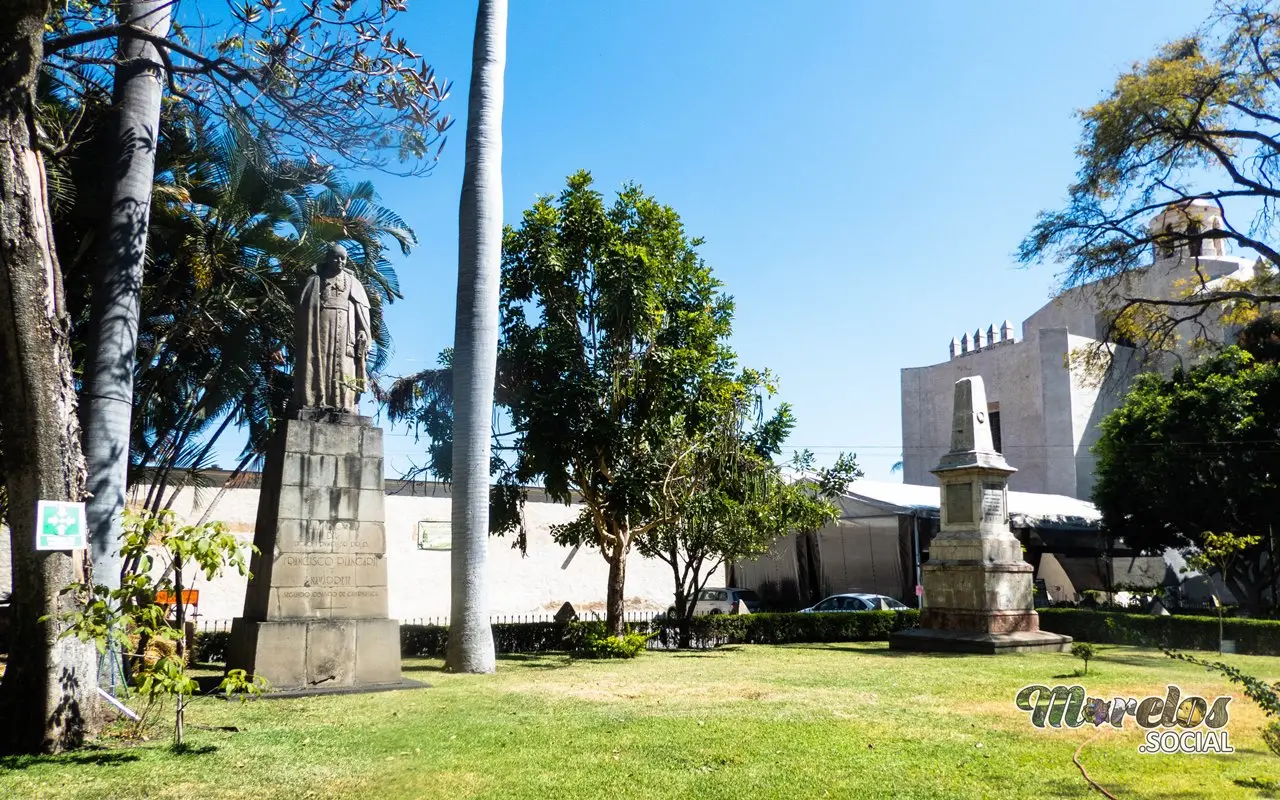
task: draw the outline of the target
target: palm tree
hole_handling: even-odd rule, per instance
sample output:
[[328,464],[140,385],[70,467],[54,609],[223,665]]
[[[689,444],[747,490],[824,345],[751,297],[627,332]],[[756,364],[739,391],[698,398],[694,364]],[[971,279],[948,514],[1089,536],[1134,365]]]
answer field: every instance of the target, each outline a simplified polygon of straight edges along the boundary
[[[90,328],[93,332],[86,368],[81,412],[88,479],[86,508],[96,582],[119,586],[118,546],[128,470],[134,367],[157,140],[159,136],[163,65],[154,44],[122,33],[115,75],[116,122],[111,142],[112,188],[107,214],[107,233],[95,282]],[[134,0],[121,4],[119,19],[162,38],[169,35],[171,0]]]
[[487,617],[487,582],[486,553],[489,524],[490,424],[492,415],[498,340],[498,309],[502,239],[501,129],[506,42],[507,0],[480,0],[474,39],[464,174],[459,210],[459,262],[454,351],[452,355],[454,408],[452,466],[452,555],[450,632],[445,667],[457,672],[486,673],[495,671],[494,643]]

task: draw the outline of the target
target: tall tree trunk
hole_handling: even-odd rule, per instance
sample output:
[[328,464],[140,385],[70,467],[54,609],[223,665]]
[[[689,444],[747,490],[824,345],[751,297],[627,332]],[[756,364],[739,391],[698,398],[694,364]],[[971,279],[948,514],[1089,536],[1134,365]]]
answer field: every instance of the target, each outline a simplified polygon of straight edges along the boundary
[[[95,582],[118,588],[121,565],[119,543],[129,461],[134,372],[140,310],[140,302],[162,94],[163,67],[154,45],[123,34],[119,39],[113,101],[116,123],[112,145],[114,178],[103,246],[95,275],[90,324],[93,333],[85,368],[84,446],[89,479],[87,513]],[[164,37],[169,33],[171,0],[135,0],[121,4],[119,18]]]
[[619,543],[612,548],[607,557],[609,566],[606,605],[606,628],[610,636],[622,636],[626,633],[625,614],[625,583],[626,561],[630,549],[629,542],[625,544]]
[[455,408],[452,461],[452,493],[451,616],[445,667],[456,672],[487,673],[495,671],[494,644],[488,618],[486,557],[489,521],[491,424],[496,370],[502,232],[501,127],[506,44],[507,0],[479,0],[469,100],[465,166],[459,213],[459,267],[453,367]]
[[36,148],[35,88],[48,2],[21,0],[11,3],[0,17],[0,432],[5,460],[13,576],[13,615],[8,664],[0,690],[0,752],[52,752],[78,744],[94,715],[96,681],[93,645],[60,637],[60,624],[39,619],[66,610],[74,599],[59,593],[68,584],[83,577],[84,554],[66,551],[35,551],[37,500],[81,500],[86,475],[81,453],[69,345],[69,323],[53,241],[43,162]]

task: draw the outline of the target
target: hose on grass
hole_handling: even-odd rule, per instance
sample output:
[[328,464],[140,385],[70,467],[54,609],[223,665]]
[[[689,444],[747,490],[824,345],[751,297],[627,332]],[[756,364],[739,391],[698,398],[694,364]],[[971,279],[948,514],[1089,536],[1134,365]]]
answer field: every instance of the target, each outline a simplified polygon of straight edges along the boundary
[[1078,767],[1082,775],[1089,785],[1110,800],[1120,800],[1116,796],[1112,794],[1091,778],[1080,760],[1080,755],[1086,745],[1098,738],[1101,734],[1100,733],[1087,739],[1081,743],[1075,752],[1072,759],[1073,763]]

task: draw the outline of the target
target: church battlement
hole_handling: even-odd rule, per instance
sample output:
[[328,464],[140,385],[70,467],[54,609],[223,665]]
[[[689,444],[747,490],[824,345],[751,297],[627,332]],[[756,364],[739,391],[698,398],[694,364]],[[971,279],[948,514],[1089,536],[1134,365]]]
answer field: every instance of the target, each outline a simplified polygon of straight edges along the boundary
[[954,359],[994,347],[1015,343],[1013,327],[1009,320],[1005,320],[1000,327],[998,335],[994,324],[988,326],[984,334],[980,327],[974,330],[972,341],[967,332],[959,339],[953,337],[950,343],[950,358]]

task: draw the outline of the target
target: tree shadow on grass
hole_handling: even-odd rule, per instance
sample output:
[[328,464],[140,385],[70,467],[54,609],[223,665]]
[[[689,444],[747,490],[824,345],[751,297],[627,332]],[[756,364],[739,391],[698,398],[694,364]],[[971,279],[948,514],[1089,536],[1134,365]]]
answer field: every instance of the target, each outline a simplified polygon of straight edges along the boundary
[[1092,659],[1099,663],[1112,663],[1130,666],[1151,668],[1152,667],[1169,665],[1173,660],[1161,653],[1152,653],[1148,655],[1140,654],[1129,654],[1123,655],[1110,653],[1106,651],[1101,651]]
[[883,647],[881,643],[815,643],[786,645],[790,648],[831,651],[842,651],[893,659],[907,658],[912,659],[923,658],[946,659],[963,658],[976,656],[985,658],[989,656],[981,654],[895,650],[890,650]]
[[[1096,775],[1092,776],[1108,791],[1119,797],[1141,797],[1156,800],[1180,800],[1186,798],[1204,798],[1204,792],[1199,790],[1190,790],[1150,793],[1129,784],[1099,780]],[[1077,780],[1058,780],[1041,796],[1059,798],[1096,798],[1100,796],[1080,775]]]
[[571,666],[576,659],[568,654],[505,654],[497,657],[500,663],[524,669],[544,671],[555,670]]
[[[570,654],[499,654],[496,659],[499,667],[514,667],[523,669],[544,671],[559,669],[570,666],[575,660]],[[444,673],[448,672],[443,662],[426,664],[402,664],[401,671],[405,673],[418,672],[429,672]]]
[[43,764],[93,766],[117,766],[139,760],[139,754],[120,750],[91,746],[73,752],[54,755],[22,755],[0,756],[0,770],[15,770],[24,769]]

